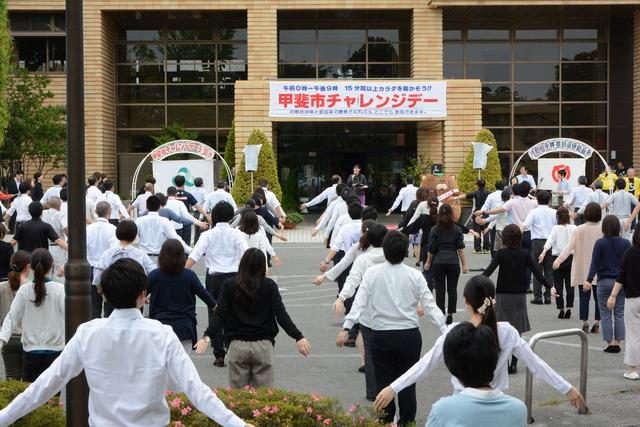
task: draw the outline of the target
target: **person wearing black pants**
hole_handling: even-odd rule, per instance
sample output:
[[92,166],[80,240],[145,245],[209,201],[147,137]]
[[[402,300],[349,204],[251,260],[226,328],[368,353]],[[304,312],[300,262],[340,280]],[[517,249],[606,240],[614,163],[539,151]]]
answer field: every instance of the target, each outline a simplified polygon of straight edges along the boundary
[[[207,290],[216,301],[219,296],[222,285],[225,280],[235,276],[238,271],[240,260],[248,248],[247,242],[241,231],[231,227],[229,223],[233,220],[234,212],[232,205],[225,201],[216,204],[212,211],[214,226],[210,229],[202,233],[197,243],[189,255],[185,265],[186,268],[191,268],[204,255],[207,272],[205,283]],[[225,367],[224,359],[225,353],[223,342],[223,331],[219,331],[212,340],[215,359],[213,364],[218,367]],[[208,309],[209,323],[213,320],[213,311]]]
[[429,244],[427,260],[424,269],[432,273],[436,291],[436,302],[441,311],[445,314],[445,291],[449,296],[446,324],[452,324],[452,315],[456,312],[457,296],[457,284],[460,273],[460,263],[464,273],[468,273],[464,252],[464,239],[462,230],[454,223],[452,207],[446,203],[440,206],[436,225],[431,230],[429,238]]
[[[206,291],[217,301],[219,297],[220,291],[224,282],[228,279],[235,277],[237,273],[212,273],[214,274],[207,273],[205,281]],[[214,357],[217,359],[225,357],[225,351],[223,339],[223,331],[220,329],[212,334],[213,336],[211,341]],[[211,307],[207,307],[208,318],[209,324],[212,321],[214,312]]]
[[[575,297],[574,293],[574,289],[571,285],[571,267],[573,259],[571,254],[566,260],[562,262],[557,270],[553,270],[553,277],[554,287],[557,293],[556,304],[557,309],[560,310],[558,318],[570,318]],[[565,303],[563,287],[566,292],[566,303]],[[557,256],[553,256],[552,262],[556,261]],[[565,308],[567,309],[565,313]]]
[[42,353],[36,352],[23,352],[23,366],[22,381],[28,382],[30,383],[35,381],[45,370],[49,368],[61,353],[61,351],[48,351],[42,350]]
[[[370,347],[372,353],[376,382],[380,387],[378,391],[390,384],[415,364],[420,358],[422,343],[421,335],[418,328],[403,330],[386,330],[372,331]],[[398,426],[409,425],[415,418],[417,407],[415,384],[398,393],[398,404],[400,415]],[[383,420],[385,424],[393,422],[395,417],[396,406],[394,401],[384,409],[386,413]]]
[[[389,231],[384,238],[382,245],[385,261],[368,268],[363,277],[351,311],[346,317],[343,326],[336,338],[336,344],[341,348],[348,337],[348,332],[355,323],[365,319],[371,329],[370,350],[372,356],[377,389],[380,390],[389,385],[419,360],[422,343],[419,328],[420,324],[418,310],[424,310],[424,314],[436,325],[441,333],[446,331],[445,319],[441,311],[435,304],[424,277],[418,270],[403,263],[410,244],[407,236],[397,231]],[[416,406],[415,387],[411,387],[398,394],[399,418],[399,427],[415,424]],[[387,425],[395,419],[395,402],[391,400],[380,420]]]

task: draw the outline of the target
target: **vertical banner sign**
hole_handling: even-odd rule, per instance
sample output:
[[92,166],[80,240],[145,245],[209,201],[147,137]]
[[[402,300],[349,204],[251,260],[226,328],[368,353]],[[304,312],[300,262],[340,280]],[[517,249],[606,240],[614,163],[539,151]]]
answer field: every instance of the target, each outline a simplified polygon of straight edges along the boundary
[[493,149],[492,145],[481,142],[472,142],[474,152],[473,165],[473,169],[483,170],[486,168],[487,162],[487,156],[489,152]]
[[581,158],[566,158],[562,159],[554,158],[538,159],[538,189],[550,190],[556,192],[560,178],[558,174],[561,169],[567,171],[567,178],[572,189],[578,185],[578,177],[585,174],[586,160]]
[[312,81],[296,82],[284,81],[286,82],[274,81],[270,83],[270,118],[351,118],[410,119],[441,118],[447,116],[446,99],[446,82],[410,81],[378,82],[356,81],[332,82],[324,83]]

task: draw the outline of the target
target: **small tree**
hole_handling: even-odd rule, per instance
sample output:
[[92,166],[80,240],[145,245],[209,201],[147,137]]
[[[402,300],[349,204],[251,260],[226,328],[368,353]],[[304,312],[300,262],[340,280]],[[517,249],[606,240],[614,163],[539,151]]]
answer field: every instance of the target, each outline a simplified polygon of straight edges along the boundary
[[[487,129],[481,129],[476,135],[474,142],[483,142],[492,145],[493,149],[488,154],[486,168],[480,172],[480,177],[486,181],[486,188],[489,190],[494,190],[496,181],[502,179],[501,166],[499,160],[496,141],[492,132]],[[458,183],[461,191],[465,193],[476,190],[476,182],[478,178],[478,171],[473,168],[473,162],[474,154],[472,148],[467,156],[463,167],[458,177]]]
[[22,161],[23,165],[32,164],[36,171],[45,173],[60,166],[66,160],[66,145],[64,144],[66,137],[65,108],[61,106],[45,105],[45,101],[54,97],[53,93],[47,89],[50,80],[44,75],[31,75],[25,70],[21,70],[10,83],[7,91],[8,109],[10,118],[6,133],[6,143],[2,154],[12,156]]
[[285,212],[293,211],[297,212],[299,207],[298,198],[298,178],[296,169],[291,169],[285,181],[283,192],[282,207]]
[[[268,181],[270,188],[276,195],[282,201],[282,190],[278,179],[277,168],[272,144],[262,130],[254,129],[251,133],[246,145],[253,145],[262,144],[258,161],[258,169],[253,175],[253,189],[257,188],[257,184],[260,180],[264,179]],[[236,174],[232,194],[235,200],[239,203],[244,203],[251,195],[251,173],[245,171],[245,161],[243,157]]]
[[[232,169],[235,165],[235,122],[233,121],[228,135],[224,153],[223,157],[230,169]],[[227,179],[228,175],[226,169],[222,168],[221,179]]]
[[[9,29],[7,6],[7,0],[2,0],[0,3],[0,94],[6,94],[12,77],[11,73],[12,39]],[[8,125],[9,119],[8,103],[6,96],[0,96],[0,147],[3,145],[5,133],[4,132]]]
[[415,183],[420,183],[422,174],[429,174],[431,167],[433,163],[430,159],[426,159],[422,156],[409,158],[406,166],[401,169],[400,174],[401,179],[404,181],[407,176],[413,176]]
[[198,131],[186,130],[183,125],[174,122],[170,125],[167,126],[163,126],[161,134],[157,135],[151,135],[150,138],[155,142],[156,146],[159,146],[172,141],[184,139],[185,140],[197,140],[199,137]]

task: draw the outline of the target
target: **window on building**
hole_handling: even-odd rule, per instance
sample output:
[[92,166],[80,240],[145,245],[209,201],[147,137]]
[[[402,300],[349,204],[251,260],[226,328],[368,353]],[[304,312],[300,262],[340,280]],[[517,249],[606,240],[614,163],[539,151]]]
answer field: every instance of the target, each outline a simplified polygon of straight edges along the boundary
[[19,69],[25,69],[32,72],[50,73],[65,72],[66,66],[65,13],[47,13],[13,12],[9,14],[10,29],[14,40],[13,44],[14,50],[14,62]]
[[445,10],[444,29],[444,77],[448,79],[480,79],[482,85],[483,125],[491,130],[496,138],[504,175],[524,151],[544,139],[561,136],[579,139],[592,145],[605,154],[608,148],[607,96],[608,92],[607,31],[608,16],[600,10],[591,12],[585,9],[580,21],[575,19],[579,16],[564,9],[552,8],[539,9],[533,21],[530,15],[518,17],[518,13],[525,14],[526,8],[504,8],[500,11],[492,7],[471,13],[461,8]]
[[121,13],[114,14],[113,18],[117,26],[117,39],[115,48],[117,105],[116,114],[118,152],[145,152],[155,147],[149,135],[158,134],[163,126],[175,123],[199,133],[199,139],[219,151],[223,150],[233,117],[235,81],[247,79],[247,33],[246,12],[192,12],[163,13],[151,12],[141,14]]
[[376,78],[397,78],[410,77],[410,41],[411,15],[409,11],[386,10],[382,11],[342,10],[338,11],[320,11],[316,12],[282,11],[278,13],[278,65],[278,77],[283,78],[325,78],[329,79]]

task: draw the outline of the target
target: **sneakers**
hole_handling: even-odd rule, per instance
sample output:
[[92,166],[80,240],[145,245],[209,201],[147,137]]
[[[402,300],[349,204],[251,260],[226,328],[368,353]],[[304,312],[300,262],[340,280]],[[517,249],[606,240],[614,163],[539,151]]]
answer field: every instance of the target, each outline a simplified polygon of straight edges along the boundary
[[624,378],[631,380],[639,380],[640,378],[640,373],[637,371],[628,371],[623,374]]

